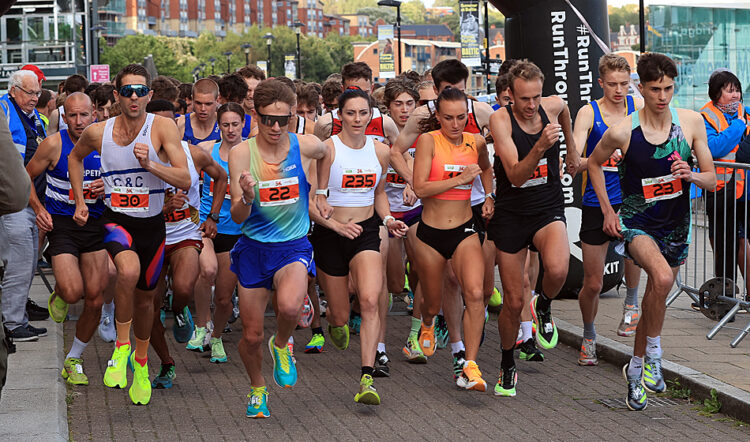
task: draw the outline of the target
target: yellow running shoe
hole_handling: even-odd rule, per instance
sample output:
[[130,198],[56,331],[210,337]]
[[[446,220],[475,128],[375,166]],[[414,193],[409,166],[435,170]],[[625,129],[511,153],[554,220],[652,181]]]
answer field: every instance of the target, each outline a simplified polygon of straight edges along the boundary
[[107,364],[107,368],[104,375],[103,381],[106,386],[112,388],[123,388],[127,387],[127,377],[126,375],[127,363],[131,350],[130,344],[124,344],[119,347],[115,346],[115,349],[111,358]]
[[48,299],[48,311],[50,316],[54,321],[58,323],[62,323],[65,319],[69,308],[69,305],[53,291]]
[[380,398],[376,390],[373,386],[373,380],[372,376],[368,374],[364,374],[361,378],[360,384],[359,391],[355,396],[354,401],[362,404],[373,405],[380,405]]
[[75,385],[88,385],[89,383],[88,379],[83,370],[83,360],[80,358],[65,358],[64,365],[61,374],[68,384]]
[[150,401],[152,389],[148,371],[148,365],[147,363],[143,366],[139,363],[135,361],[135,356],[133,352],[130,357],[130,364],[134,372],[133,382],[129,390],[129,395],[134,404],[147,405]]

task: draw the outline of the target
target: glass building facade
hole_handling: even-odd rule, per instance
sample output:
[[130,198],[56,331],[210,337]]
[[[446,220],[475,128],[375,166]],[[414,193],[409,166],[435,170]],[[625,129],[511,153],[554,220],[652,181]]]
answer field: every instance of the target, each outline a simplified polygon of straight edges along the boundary
[[647,50],[667,54],[677,62],[679,76],[676,80],[676,91],[672,102],[673,106],[698,110],[709,100],[707,83],[710,75],[715,69],[726,68],[736,74],[743,86],[745,95],[749,90],[750,82],[750,2],[733,2],[725,5],[707,3],[701,6],[681,6],[650,4],[649,9],[647,37]]

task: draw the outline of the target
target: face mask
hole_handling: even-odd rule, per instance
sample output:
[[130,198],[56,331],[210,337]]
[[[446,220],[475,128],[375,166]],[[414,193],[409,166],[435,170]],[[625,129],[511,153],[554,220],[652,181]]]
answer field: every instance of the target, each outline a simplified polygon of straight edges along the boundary
[[739,109],[740,101],[736,101],[726,104],[717,104],[716,107],[724,113],[732,115],[737,113],[738,109]]

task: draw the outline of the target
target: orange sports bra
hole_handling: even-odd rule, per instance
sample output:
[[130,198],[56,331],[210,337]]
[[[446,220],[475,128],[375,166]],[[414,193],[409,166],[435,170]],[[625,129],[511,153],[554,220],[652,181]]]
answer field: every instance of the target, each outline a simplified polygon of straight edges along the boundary
[[[459,147],[453,144],[438,130],[429,133],[433,138],[435,144],[433,157],[428,181],[437,181],[450,179],[461,174],[465,167],[469,165],[478,163],[478,154],[475,137],[470,133],[464,132],[462,143]],[[460,185],[432,197],[433,198],[444,200],[470,200],[471,195],[472,183],[464,185]]]

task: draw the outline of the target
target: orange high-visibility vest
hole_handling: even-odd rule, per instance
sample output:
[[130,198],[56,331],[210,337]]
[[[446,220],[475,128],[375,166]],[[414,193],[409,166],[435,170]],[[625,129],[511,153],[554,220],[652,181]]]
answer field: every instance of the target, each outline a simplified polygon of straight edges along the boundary
[[[718,133],[728,128],[729,124],[723,112],[716,107],[712,101],[710,101],[700,109],[701,115]],[[717,192],[725,187],[726,183],[731,179],[735,169],[723,167],[716,167],[716,171],[717,185],[716,190]],[[744,169],[736,169],[735,180],[737,198],[743,194],[745,177]],[[739,143],[725,156],[716,160],[724,162],[736,162],[736,153],[739,147]],[[742,116],[745,112],[741,102],[738,109],[738,115]],[[746,126],[745,135],[750,134],[750,126]]]

